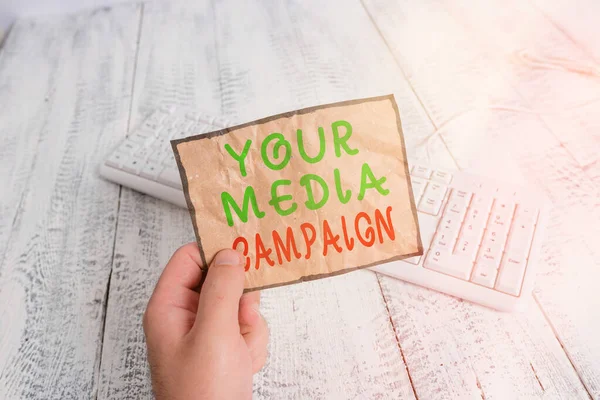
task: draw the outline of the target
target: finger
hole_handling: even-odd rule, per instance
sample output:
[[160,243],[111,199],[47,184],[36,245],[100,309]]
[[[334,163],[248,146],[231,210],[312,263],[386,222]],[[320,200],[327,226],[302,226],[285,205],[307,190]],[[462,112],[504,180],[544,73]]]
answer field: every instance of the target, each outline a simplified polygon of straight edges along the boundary
[[242,255],[235,250],[227,249],[217,253],[208,270],[206,278],[201,289],[196,322],[199,328],[209,327],[220,331],[227,330],[231,332],[238,329],[238,314],[240,301],[244,287],[245,274]]
[[170,300],[174,290],[177,292],[186,292],[189,290],[196,290],[200,284],[202,277],[202,271],[200,267],[202,263],[197,243],[189,243],[179,248],[173,255],[167,264],[160,277],[153,296],[163,299]]
[[240,332],[245,341],[252,359],[253,373],[258,372],[265,364],[267,357],[267,347],[269,335],[268,325],[258,310],[258,302],[252,300],[240,302]]
[[247,293],[242,296],[240,302],[239,319],[240,329],[240,333],[243,334],[252,329],[256,322],[257,323],[261,316],[259,311],[260,301],[260,291],[255,291],[253,292]]
[[194,289],[199,285],[202,278],[202,272],[200,268],[200,256],[198,246],[194,243],[180,247],[173,255],[163,271],[148,304],[144,317],[144,328],[150,342],[155,337],[160,338],[160,342],[172,344],[191,330],[197,309],[199,295]]

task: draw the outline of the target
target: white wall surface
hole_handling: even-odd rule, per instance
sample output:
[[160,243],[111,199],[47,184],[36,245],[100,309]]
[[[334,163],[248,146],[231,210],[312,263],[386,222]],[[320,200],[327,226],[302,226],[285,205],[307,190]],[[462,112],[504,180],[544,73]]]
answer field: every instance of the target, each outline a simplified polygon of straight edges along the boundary
[[21,17],[34,16],[38,15],[68,13],[90,8],[96,8],[117,3],[132,2],[135,0],[0,0],[0,41],[14,20]]

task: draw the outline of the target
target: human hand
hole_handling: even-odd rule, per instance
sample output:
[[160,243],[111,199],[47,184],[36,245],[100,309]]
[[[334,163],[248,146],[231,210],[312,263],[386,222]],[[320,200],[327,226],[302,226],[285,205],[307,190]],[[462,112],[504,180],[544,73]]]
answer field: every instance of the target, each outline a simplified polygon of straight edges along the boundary
[[223,250],[217,254],[208,270],[206,278],[199,293],[197,292],[202,276],[199,248],[193,242],[178,249],[167,264],[148,303],[143,323],[146,338],[153,389],[157,400],[172,399],[250,399],[252,395],[252,376],[262,368],[267,358],[268,327],[259,312],[260,295],[257,291],[243,295],[244,281],[244,258],[235,250]]

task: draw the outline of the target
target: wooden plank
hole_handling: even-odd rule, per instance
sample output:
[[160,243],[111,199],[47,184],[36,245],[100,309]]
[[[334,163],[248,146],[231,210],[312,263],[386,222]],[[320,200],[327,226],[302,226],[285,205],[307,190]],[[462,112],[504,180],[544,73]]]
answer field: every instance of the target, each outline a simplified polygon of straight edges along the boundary
[[[580,307],[590,310],[598,310],[600,300],[595,294],[594,277],[598,277],[599,253],[594,243],[600,240],[599,224],[585,224],[585,220],[600,221],[600,197],[598,176],[600,176],[600,115],[597,111],[600,106],[600,68],[593,74],[594,60],[586,54],[585,45],[574,41],[563,31],[559,29],[528,3],[508,1],[498,8],[501,12],[491,12],[489,7],[465,6],[453,1],[448,7],[452,15],[478,39],[483,47],[489,47],[507,58],[517,55],[522,59],[514,65],[509,74],[514,78],[511,84],[532,108],[540,108],[540,119],[559,141],[566,152],[552,151],[545,156],[560,165],[571,164],[566,155],[571,156],[581,168],[579,177],[568,175],[569,183],[552,184],[554,193],[561,193],[563,208],[579,208],[576,219],[571,215],[561,226],[570,225],[571,235],[558,234],[554,237],[546,258],[553,265],[550,270],[561,273],[545,275],[541,280],[536,296],[576,368],[592,395],[600,396],[600,344],[597,340],[600,324],[589,323],[590,313],[578,311]],[[574,274],[569,271],[575,261],[582,270]],[[582,293],[586,293],[585,300],[565,302],[561,299],[582,299]],[[560,222],[556,221],[553,230],[562,231]],[[592,320],[598,320],[599,312],[594,311]],[[597,23],[595,38],[600,34],[600,27]],[[573,201],[586,200],[583,207]],[[595,187],[589,184],[586,176],[596,183]],[[577,182],[583,182],[582,189],[575,188]],[[589,240],[581,242],[581,235]],[[562,20],[568,22],[568,13]],[[567,198],[575,193],[574,199]]]
[[[419,145],[433,128],[359,3],[344,6],[300,3],[276,3],[263,7],[230,1],[214,5],[154,3],[145,5],[133,107],[141,116],[163,101],[193,106],[240,121],[311,105],[393,92],[399,102],[412,157],[426,156],[426,146]],[[270,358],[266,367],[255,379],[255,398],[375,398],[379,397],[414,398],[375,274],[363,271],[331,279],[264,291],[262,307],[271,329]],[[154,283],[171,253],[184,242],[194,240],[187,212],[124,189],[107,314],[100,397],[136,398],[150,394],[143,336],[139,322]],[[453,163],[440,140],[432,140],[428,147],[439,155],[440,163],[452,167]],[[343,18],[347,24],[337,25],[338,18]]]
[[[483,354],[470,355],[470,349],[480,340],[470,335],[449,335],[432,328],[425,336],[417,324],[402,327],[402,332],[413,330],[400,345],[410,345],[411,335],[431,344],[420,347],[428,353],[405,352],[410,375],[427,376],[440,359],[459,363],[471,358],[472,371],[477,378],[459,382],[449,376],[432,387],[417,388],[417,395],[441,392],[447,398],[477,394],[479,389],[486,398],[497,396],[501,398],[530,397],[540,390],[551,397],[578,397],[597,396],[598,354],[592,332],[598,332],[598,324],[588,322],[597,314],[597,297],[587,279],[599,276],[592,242],[598,238],[596,228],[585,226],[584,219],[597,218],[596,186],[536,114],[516,113],[511,109],[527,109],[532,106],[514,87],[507,70],[512,69],[493,47],[480,43],[482,33],[469,31],[463,21],[454,16],[451,5],[420,2],[414,4],[375,0],[365,2],[366,8],[376,22],[399,63],[461,166],[470,166],[492,176],[528,182],[544,190],[555,204],[538,281],[536,298],[550,298],[561,305],[559,309],[542,306],[544,314],[532,307],[522,323],[515,317],[499,314],[501,328],[489,329],[491,339],[481,342],[489,345]],[[386,289],[393,281],[382,280],[389,307],[399,309],[406,303],[423,311],[422,301],[430,295],[409,296],[405,291]],[[478,326],[481,319],[488,319],[487,312],[470,305],[467,313],[450,320],[449,330],[462,331],[462,326]],[[533,342],[543,343],[536,354],[522,352],[513,357],[511,353],[494,351],[498,344],[507,341],[517,343],[520,348],[529,348]],[[571,327],[557,333],[560,344],[566,348],[569,358],[559,350],[551,329],[541,319],[545,314],[554,329],[561,325]],[[432,345],[442,340],[457,347],[457,353],[440,356]],[[496,373],[492,374],[483,367],[483,358],[494,359]],[[580,278],[563,279],[571,275],[576,264]],[[575,365],[585,388],[574,373],[571,361]],[[540,355],[553,362],[534,361]],[[534,375],[540,379],[541,386],[535,388]],[[491,148],[500,156],[488,158]],[[542,377],[555,375],[562,378],[547,380]],[[453,300],[452,305],[458,307],[459,302]],[[402,317],[393,316],[400,323]]]
[[98,163],[118,138],[123,137],[128,121],[139,15],[139,7],[134,5],[47,20],[25,20],[17,23],[0,57],[0,126],[1,136],[0,173],[3,184],[0,243],[7,243],[0,268],[0,399],[45,398],[49,399],[94,398],[96,394],[105,306],[117,214],[119,187],[99,179],[96,170]]
[[[51,109],[48,96],[54,85],[54,75],[60,66],[61,57],[55,57],[57,53],[63,53],[68,56],[70,52],[65,43],[59,42],[62,38],[51,35],[51,26],[41,24],[22,22],[15,25],[10,38],[0,53],[0,133],[0,171],[4,188],[0,200],[0,260],[4,259],[5,251],[18,217],[18,212],[31,176],[30,172],[36,158],[39,141],[46,139],[44,127]],[[22,92],[30,95],[19,96]],[[32,62],[32,53],[36,56]]]
[[[502,71],[511,87],[520,95],[529,107],[513,110],[517,113],[537,114],[588,176],[594,178],[600,175],[600,156],[597,150],[600,146],[600,116],[597,111],[600,107],[600,66],[562,31],[553,24],[530,3],[510,0],[501,7],[490,7],[486,4],[467,5],[457,1],[448,1],[448,11],[473,37],[479,46],[495,52],[503,66]],[[596,37],[600,32],[600,28],[596,28]],[[595,186],[600,189],[600,182]]]
[[571,2],[564,0],[542,1],[536,0],[531,0],[531,3],[535,5],[546,17],[552,23],[570,39],[573,43],[596,61],[596,69],[600,60],[600,44],[597,39],[598,37],[598,16],[600,12],[600,5],[597,1],[589,0],[575,2]]
[[423,399],[490,398],[509,399],[554,398],[588,398],[575,372],[570,366],[558,341],[550,334],[551,330],[542,314],[535,311],[535,304],[525,312],[512,314],[500,313],[392,279],[382,279],[382,285],[388,304],[418,397]]
[[[582,73],[590,75],[590,79],[597,83],[600,76],[600,45],[597,40],[598,34],[598,22],[596,17],[600,11],[600,3],[593,1],[579,2],[575,3],[558,0],[543,2],[532,0],[532,4],[563,34],[565,38],[582,51],[587,57],[577,60],[573,63]],[[569,126],[575,126],[579,130],[583,128],[589,133],[597,133],[600,127],[597,119],[589,121],[589,116],[597,115],[598,103],[595,102],[582,106],[588,108],[587,119],[582,121],[580,115],[574,115],[568,123],[563,126],[566,131]],[[596,184],[600,187],[600,163],[596,158],[596,162],[592,160],[583,165],[584,169]]]

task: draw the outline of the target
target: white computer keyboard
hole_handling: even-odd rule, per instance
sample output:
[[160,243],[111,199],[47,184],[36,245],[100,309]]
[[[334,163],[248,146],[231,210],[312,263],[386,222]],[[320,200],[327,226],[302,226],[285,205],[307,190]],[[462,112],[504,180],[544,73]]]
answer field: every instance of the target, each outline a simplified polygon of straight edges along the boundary
[[[453,172],[437,169],[424,165],[412,165],[411,178],[424,250],[424,256],[378,265],[371,270],[493,308],[507,311],[513,309],[525,299],[531,291],[534,271],[541,245],[547,212],[547,202],[544,197],[526,188],[499,182],[464,172]],[[100,173],[107,179],[186,208],[180,177],[169,140],[220,129],[232,125],[227,120],[200,112],[172,107],[164,107],[157,110],[112,151],[100,168]]]

